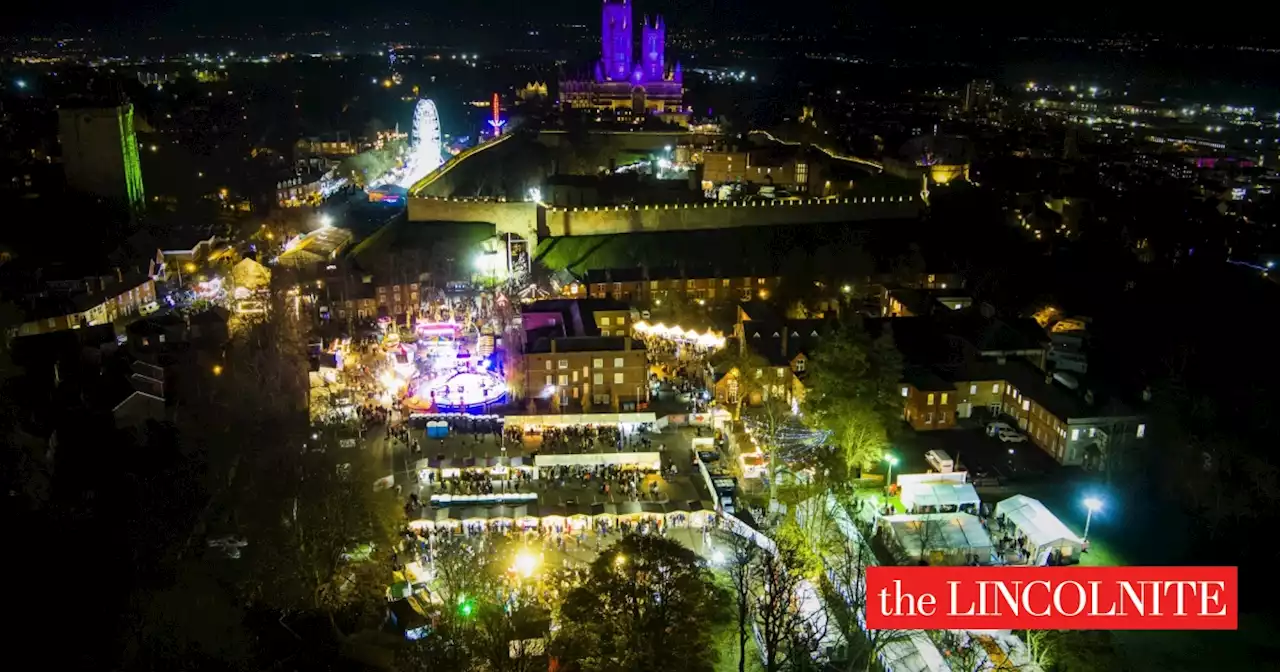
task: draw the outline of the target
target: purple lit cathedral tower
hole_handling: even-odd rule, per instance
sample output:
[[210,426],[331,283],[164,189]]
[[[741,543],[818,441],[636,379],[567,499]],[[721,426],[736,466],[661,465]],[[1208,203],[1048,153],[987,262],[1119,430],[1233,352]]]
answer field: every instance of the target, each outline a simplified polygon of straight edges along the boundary
[[658,15],[651,27],[647,15],[645,19],[641,43],[645,81],[662,81],[665,77],[664,47],[665,43],[665,26],[662,16]]
[[573,78],[560,82],[560,103],[567,107],[577,109],[592,109],[621,116],[629,116],[638,122],[646,115],[655,114],[676,122],[687,122],[682,104],[683,90],[683,71],[678,63],[668,72],[665,49],[665,23],[662,16],[656,16],[651,24],[648,16],[644,17],[640,38],[640,52],[635,52],[635,35],[631,0],[602,0],[601,21],[601,59],[595,63],[591,79]]
[[632,8],[629,0],[604,0],[602,11],[602,63],[606,79],[616,81],[626,81],[631,75],[631,65],[633,61],[632,28]]

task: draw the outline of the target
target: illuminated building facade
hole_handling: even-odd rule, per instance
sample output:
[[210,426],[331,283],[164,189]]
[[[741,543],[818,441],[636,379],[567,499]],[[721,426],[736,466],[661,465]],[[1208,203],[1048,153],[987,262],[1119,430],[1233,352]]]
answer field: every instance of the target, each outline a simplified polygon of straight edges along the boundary
[[62,148],[64,169],[69,186],[75,189],[127,204],[132,208],[141,209],[145,200],[136,133],[134,127],[134,111],[131,103],[115,107],[67,109],[59,109],[59,135]]
[[559,85],[560,103],[567,108],[604,111],[640,119],[647,115],[659,115],[678,122],[685,112],[683,105],[683,70],[678,62],[668,69],[665,51],[665,21],[659,14],[651,23],[648,15],[643,18],[639,56],[636,52],[631,0],[604,0],[602,8],[602,58],[596,63],[591,77],[561,81]]

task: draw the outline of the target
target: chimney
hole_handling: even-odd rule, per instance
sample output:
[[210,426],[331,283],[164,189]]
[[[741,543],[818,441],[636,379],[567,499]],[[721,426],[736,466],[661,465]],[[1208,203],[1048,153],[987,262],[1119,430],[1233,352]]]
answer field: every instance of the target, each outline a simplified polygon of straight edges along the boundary
[[784,359],[787,359],[789,351],[788,348],[788,325],[784,322],[781,335],[781,354]]
[[550,338],[550,352],[553,354],[557,353],[557,340],[554,338]]

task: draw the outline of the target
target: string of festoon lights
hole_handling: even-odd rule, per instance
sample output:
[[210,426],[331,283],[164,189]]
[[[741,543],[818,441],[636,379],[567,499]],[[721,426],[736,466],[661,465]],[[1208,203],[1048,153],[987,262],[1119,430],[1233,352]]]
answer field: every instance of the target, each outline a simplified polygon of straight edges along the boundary
[[652,324],[642,321],[633,324],[634,332],[643,337],[651,337],[695,346],[708,350],[717,350],[725,347],[726,339],[722,334],[709,330],[701,333],[691,329],[686,330],[678,326],[668,326],[662,323]]

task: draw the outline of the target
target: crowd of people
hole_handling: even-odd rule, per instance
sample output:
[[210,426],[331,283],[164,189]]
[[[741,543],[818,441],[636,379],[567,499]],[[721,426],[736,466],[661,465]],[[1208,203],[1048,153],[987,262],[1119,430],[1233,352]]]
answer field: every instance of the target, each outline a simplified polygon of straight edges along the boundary
[[[549,427],[542,430],[541,435],[542,450],[549,452],[592,452],[612,447],[619,452],[630,450],[647,452],[652,450],[653,443],[649,435],[654,427],[646,423],[631,431],[625,431],[618,426],[608,425],[576,425],[560,427]],[[659,444],[659,450],[665,450],[665,445]]]

